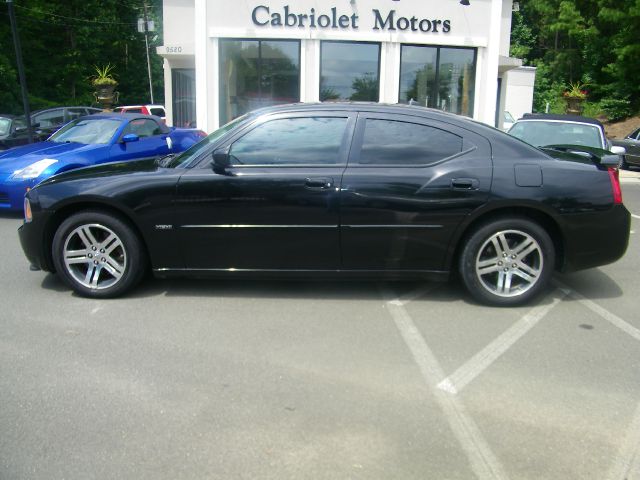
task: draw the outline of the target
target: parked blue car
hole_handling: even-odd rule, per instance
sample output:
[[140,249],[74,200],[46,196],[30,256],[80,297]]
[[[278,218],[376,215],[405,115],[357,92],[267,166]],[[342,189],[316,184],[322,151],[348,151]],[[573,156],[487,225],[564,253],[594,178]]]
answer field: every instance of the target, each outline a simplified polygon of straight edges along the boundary
[[115,162],[155,157],[182,152],[206,136],[204,132],[194,129],[180,129],[166,126],[160,118],[149,115],[102,113],[78,118],[67,124],[50,137],[47,141],[15,148],[0,153],[0,209],[11,210],[22,210],[25,192],[43,180],[58,173],[72,169],[110,162]]

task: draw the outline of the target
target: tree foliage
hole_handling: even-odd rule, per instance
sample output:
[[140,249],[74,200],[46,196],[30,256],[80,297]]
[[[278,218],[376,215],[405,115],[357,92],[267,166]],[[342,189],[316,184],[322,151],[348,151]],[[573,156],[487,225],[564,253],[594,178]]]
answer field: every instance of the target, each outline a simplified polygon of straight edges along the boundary
[[[95,66],[112,64],[119,84],[117,89],[120,93],[120,104],[150,102],[148,82],[144,35],[137,32],[137,21],[142,15],[143,0],[14,0],[15,9],[21,42],[31,110],[57,105],[86,105],[95,104],[91,76],[95,74]],[[0,113],[22,113],[22,106],[15,57],[7,8],[3,1],[0,7],[0,44],[7,47],[0,52]],[[155,52],[155,46],[161,43],[161,33],[158,29],[161,24],[161,0],[148,1],[150,19],[155,20],[156,31],[150,33],[150,39],[157,38],[150,43],[150,49],[155,102],[162,103],[164,98],[162,59]]]
[[640,0],[528,0],[520,2],[520,11],[513,14],[511,55],[523,59],[525,64],[537,67],[534,108],[541,112],[549,102],[553,111],[560,101],[559,96],[570,82],[580,81],[589,84],[589,101],[612,100],[628,101],[636,110],[640,105],[640,84],[637,80],[640,73]]

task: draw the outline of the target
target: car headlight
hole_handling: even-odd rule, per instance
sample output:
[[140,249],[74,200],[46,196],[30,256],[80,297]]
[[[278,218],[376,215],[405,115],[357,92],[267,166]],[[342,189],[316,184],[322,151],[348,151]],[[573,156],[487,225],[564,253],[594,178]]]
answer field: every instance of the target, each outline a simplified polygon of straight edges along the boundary
[[12,175],[11,174],[11,179],[20,180],[33,179],[39,176],[51,165],[59,161],[55,159],[42,159],[24,168],[14,171]]

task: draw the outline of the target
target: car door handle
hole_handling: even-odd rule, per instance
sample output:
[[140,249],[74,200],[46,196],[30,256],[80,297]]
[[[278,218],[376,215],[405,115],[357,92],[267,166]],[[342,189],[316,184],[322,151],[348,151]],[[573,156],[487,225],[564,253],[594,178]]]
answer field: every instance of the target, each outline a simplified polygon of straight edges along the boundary
[[313,190],[325,190],[330,189],[333,185],[333,179],[331,178],[321,177],[323,178],[306,178],[305,183],[305,188]]
[[472,178],[457,178],[451,180],[451,188],[455,190],[474,190],[478,189],[479,183],[478,179]]

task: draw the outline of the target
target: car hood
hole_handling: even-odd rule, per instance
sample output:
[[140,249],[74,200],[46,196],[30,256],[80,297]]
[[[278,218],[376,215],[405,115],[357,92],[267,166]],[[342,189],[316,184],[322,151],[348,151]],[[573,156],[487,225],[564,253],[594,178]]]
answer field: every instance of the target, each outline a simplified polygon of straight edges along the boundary
[[53,176],[38,184],[42,186],[55,183],[70,181],[81,179],[96,179],[108,177],[131,175],[138,173],[146,173],[155,171],[160,169],[157,163],[156,159],[147,159],[143,160],[108,163],[71,170]]
[[39,160],[47,158],[51,158],[59,160],[65,160],[76,155],[90,153],[108,146],[104,144],[90,145],[78,143],[60,143],[45,141],[11,149],[5,152],[0,153],[0,172],[12,172],[18,169],[23,168]]

